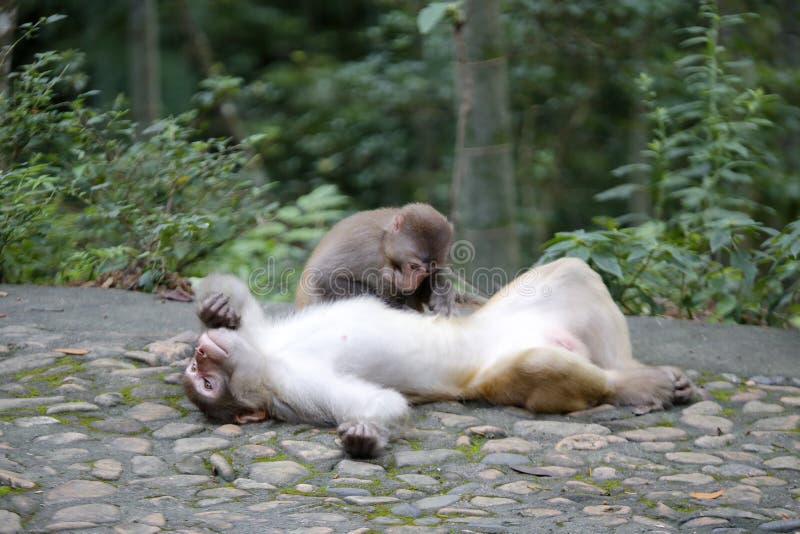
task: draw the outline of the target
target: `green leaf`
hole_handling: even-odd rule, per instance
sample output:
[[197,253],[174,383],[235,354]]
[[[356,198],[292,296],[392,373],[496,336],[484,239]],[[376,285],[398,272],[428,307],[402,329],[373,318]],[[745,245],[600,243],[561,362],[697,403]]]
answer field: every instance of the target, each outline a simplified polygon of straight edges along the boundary
[[628,255],[626,259],[627,262],[632,263],[637,262],[648,255],[651,251],[644,247],[637,247],[632,250]]
[[718,317],[725,317],[731,314],[735,309],[737,305],[737,300],[735,296],[731,294],[726,294],[715,302],[714,309],[714,314]]
[[137,282],[137,286],[143,288],[147,290],[152,290],[154,284],[155,278],[155,270],[148,270],[143,273],[140,277]]
[[627,184],[622,184],[611,188],[595,195],[594,198],[598,201],[605,201],[617,199],[628,199],[636,192],[642,189],[641,185],[634,183],[629,183]]
[[66,18],[67,18],[67,15],[61,14],[55,14],[48,16],[45,21],[46,24],[49,24],[57,22]]
[[612,175],[617,176],[624,176],[629,174],[649,172],[651,169],[651,165],[644,163],[634,163],[632,164],[623,165],[612,170]]
[[704,35],[700,36],[694,37],[686,39],[679,44],[683,47],[689,47],[701,44],[705,44],[709,39]]
[[599,269],[601,269],[621,279],[623,278],[623,274],[617,258],[610,254],[606,253],[592,253],[591,259]]
[[710,249],[712,253],[716,253],[719,249],[727,245],[731,242],[731,236],[730,232],[724,229],[714,229],[709,238],[709,243]]
[[420,33],[427,34],[440,22],[447,12],[448,8],[452,3],[450,2],[433,2],[421,10],[417,19],[417,23]]
[[790,252],[793,258],[797,258],[800,257],[800,240],[797,240],[791,245]]
[[579,258],[585,261],[588,261],[591,253],[587,247],[579,246],[567,251],[566,256],[569,257],[574,257]]
[[738,250],[734,250],[731,254],[730,260],[731,262],[731,266],[742,271],[747,288],[752,288],[758,270],[755,262],[749,252]]

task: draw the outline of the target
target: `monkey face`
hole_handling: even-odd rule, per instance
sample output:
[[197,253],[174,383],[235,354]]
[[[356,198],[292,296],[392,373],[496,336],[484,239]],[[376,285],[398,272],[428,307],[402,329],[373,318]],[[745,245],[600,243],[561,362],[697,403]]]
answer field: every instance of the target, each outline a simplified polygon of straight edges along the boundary
[[431,266],[427,263],[412,257],[410,261],[404,262],[397,268],[396,285],[401,292],[414,292],[420,285],[431,273]]
[[[225,388],[227,374],[224,369],[224,365],[228,357],[227,351],[218,343],[223,341],[224,335],[219,335],[220,331],[211,330],[200,337],[195,353],[186,369],[185,374],[197,394],[210,400],[215,400],[221,397]],[[217,341],[212,338],[216,337]]]
[[265,420],[268,416],[266,409],[257,403],[249,403],[236,398],[232,393],[237,390],[237,379],[246,381],[251,377],[246,370],[236,373],[237,362],[245,364],[260,356],[236,330],[222,328],[210,330],[201,335],[195,352],[182,378],[182,383],[189,399],[212,420],[241,423]]

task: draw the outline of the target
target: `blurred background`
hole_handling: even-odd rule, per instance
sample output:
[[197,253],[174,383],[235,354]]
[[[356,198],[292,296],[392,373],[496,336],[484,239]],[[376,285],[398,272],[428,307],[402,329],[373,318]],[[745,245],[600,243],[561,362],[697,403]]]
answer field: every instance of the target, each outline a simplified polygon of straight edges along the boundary
[[0,166],[2,173],[1,282],[88,283],[117,287],[181,288],[183,277],[222,269],[247,274],[263,266],[272,298],[288,298],[302,263],[326,228],[351,211],[416,201],[430,202],[455,222],[458,235],[474,245],[465,268],[501,266],[509,272],[566,254],[584,258],[602,273],[624,311],[785,326],[800,324],[800,264],[800,5],[794,0],[619,0],[517,0],[440,3],[408,0],[272,1],[240,0],[141,0],[98,2],[79,0],[0,0],[1,41]]

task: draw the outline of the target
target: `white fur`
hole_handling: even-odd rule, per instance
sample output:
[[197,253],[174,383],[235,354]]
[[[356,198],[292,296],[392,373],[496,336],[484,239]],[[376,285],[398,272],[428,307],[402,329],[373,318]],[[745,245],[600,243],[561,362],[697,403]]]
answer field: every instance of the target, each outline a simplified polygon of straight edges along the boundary
[[553,355],[567,351],[578,357],[577,363],[598,369],[608,384],[618,382],[625,370],[641,367],[632,359],[627,326],[598,275],[579,259],[563,259],[530,271],[516,279],[473,315],[462,318],[442,318],[389,308],[374,298],[364,297],[311,306],[289,317],[275,320],[267,318],[242,281],[232,276],[213,275],[201,287],[200,296],[223,291],[243,317],[241,327],[235,332],[225,332],[236,347],[228,352],[234,360],[233,391],[245,391],[244,397],[262,399],[272,407],[272,416],[326,424],[364,422],[387,428],[403,420],[409,411],[405,395],[418,398],[447,397],[469,389],[498,367],[498,362],[534,348],[557,348]]

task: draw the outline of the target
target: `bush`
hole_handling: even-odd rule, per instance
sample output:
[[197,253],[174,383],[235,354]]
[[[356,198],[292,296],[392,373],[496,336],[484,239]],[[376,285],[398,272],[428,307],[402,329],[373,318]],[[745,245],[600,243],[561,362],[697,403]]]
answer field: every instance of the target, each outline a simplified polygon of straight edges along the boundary
[[[643,162],[616,169],[616,176],[641,176],[645,179],[623,184],[596,196],[600,201],[644,195],[651,211],[600,221],[604,230],[559,233],[547,245],[541,263],[564,255],[584,258],[604,274],[614,296],[626,313],[657,314],[751,323],[800,326],[800,267],[799,220],[788,225],[781,233],[757,221],[754,217],[769,210],[754,201],[753,189],[781,178],[772,165],[776,158],[760,141],[763,129],[772,126],[766,115],[772,98],[759,89],[746,88],[740,77],[732,74],[737,63],[725,61],[724,49],[719,43],[720,28],[744,21],[741,15],[720,16],[713,1],[702,1],[700,13],[706,25],[687,28],[684,47],[700,47],[700,53],[688,53],[676,63],[690,99],[668,107],[660,106],[649,76],[641,75],[639,82],[653,129]],[[632,222],[638,226],[623,226]]]
[[207,259],[192,267],[189,271],[201,274],[214,270],[234,273],[249,281],[251,288],[259,295],[269,294],[272,300],[291,300],[304,263],[310,251],[332,225],[346,214],[343,210],[348,198],[338,193],[336,187],[328,185],[318,187],[310,193],[302,196],[293,204],[275,208],[269,218],[237,239],[219,248]]
[[[0,280],[8,282],[72,282],[92,279],[111,268],[134,274],[139,287],[151,288],[166,281],[173,273],[186,271],[260,222],[292,209],[291,205],[281,208],[270,199],[272,183],[260,182],[257,174],[249,172],[247,146],[236,146],[223,139],[202,139],[193,127],[194,112],[160,120],[139,131],[137,125],[129,120],[120,98],[111,109],[103,111],[87,105],[93,91],[85,91],[86,79],[80,69],[81,55],[74,52],[44,52],[10,76],[10,91],[0,101],[0,159],[3,177],[0,186],[0,253]],[[285,231],[263,246],[280,256],[279,242],[311,244]],[[309,197],[339,205],[344,200],[328,187]],[[53,17],[28,26],[31,34]],[[329,213],[322,213],[318,221],[328,221]],[[229,255],[227,266],[236,267]]]

